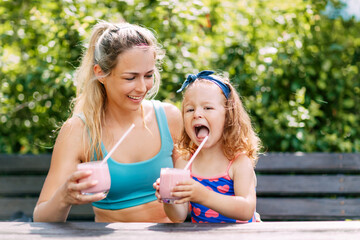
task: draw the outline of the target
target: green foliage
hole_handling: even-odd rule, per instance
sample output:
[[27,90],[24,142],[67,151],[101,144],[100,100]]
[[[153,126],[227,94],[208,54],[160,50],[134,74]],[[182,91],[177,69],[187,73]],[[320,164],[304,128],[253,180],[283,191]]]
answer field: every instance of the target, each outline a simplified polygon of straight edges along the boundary
[[[38,153],[51,151],[58,126],[70,116],[69,103],[75,95],[75,88],[72,81],[74,72],[79,63],[83,43],[89,35],[92,26],[99,19],[114,21],[124,19],[129,22],[143,25],[154,30],[166,51],[162,74],[163,82],[157,98],[173,102],[178,106],[181,99],[181,94],[175,94],[187,74],[209,69],[227,73],[239,91],[267,151],[306,151],[352,152],[360,151],[360,72],[360,23],[354,19],[330,18],[322,13],[328,1],[310,0],[258,0],[254,1],[220,0],[187,1],[175,0],[169,1],[142,0],[122,1],[66,0],[50,1],[2,0],[0,6],[0,152]],[[334,6],[340,5],[338,0],[331,0]]]

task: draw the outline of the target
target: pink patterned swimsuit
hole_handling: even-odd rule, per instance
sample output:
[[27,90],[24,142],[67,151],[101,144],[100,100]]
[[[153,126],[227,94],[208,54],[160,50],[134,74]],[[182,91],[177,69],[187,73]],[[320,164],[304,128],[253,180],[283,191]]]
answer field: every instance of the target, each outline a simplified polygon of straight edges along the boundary
[[[255,213],[252,218],[248,221],[241,221],[234,219],[229,218],[222,215],[217,212],[202,205],[194,202],[190,202],[191,216],[191,221],[195,223],[239,223],[256,222]],[[233,184],[233,180],[229,176],[228,172],[233,161],[231,161],[228,166],[225,173],[219,176],[211,177],[210,178],[206,177],[202,177],[194,175],[191,170],[191,165],[190,167],[191,175],[193,179],[199,182],[203,185],[209,189],[213,191],[224,195],[235,196]]]

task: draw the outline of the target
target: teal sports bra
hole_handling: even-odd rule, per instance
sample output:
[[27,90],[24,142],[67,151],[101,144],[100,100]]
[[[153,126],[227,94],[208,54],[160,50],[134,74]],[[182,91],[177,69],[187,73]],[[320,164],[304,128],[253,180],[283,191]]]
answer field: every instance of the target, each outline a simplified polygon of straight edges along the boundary
[[[153,100],[153,104],[161,138],[161,149],[153,158],[143,161],[135,163],[121,163],[117,162],[110,157],[108,160],[109,172],[110,170],[111,186],[109,192],[106,198],[97,202],[93,202],[92,205],[100,209],[115,210],[127,208],[136,206],[156,200],[153,184],[160,176],[160,168],[173,168],[172,154],[173,148],[173,143],[164,109],[159,101]],[[103,144],[102,143],[102,149],[104,156],[108,154]],[[141,151],[141,145],[139,145],[139,151]]]

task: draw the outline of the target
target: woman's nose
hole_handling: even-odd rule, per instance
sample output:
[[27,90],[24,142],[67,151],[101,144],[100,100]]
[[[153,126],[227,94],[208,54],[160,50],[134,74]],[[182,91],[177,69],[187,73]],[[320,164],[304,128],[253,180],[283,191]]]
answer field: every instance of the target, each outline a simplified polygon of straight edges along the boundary
[[136,84],[136,90],[139,92],[145,92],[146,90],[146,83],[144,77],[139,77],[139,78]]

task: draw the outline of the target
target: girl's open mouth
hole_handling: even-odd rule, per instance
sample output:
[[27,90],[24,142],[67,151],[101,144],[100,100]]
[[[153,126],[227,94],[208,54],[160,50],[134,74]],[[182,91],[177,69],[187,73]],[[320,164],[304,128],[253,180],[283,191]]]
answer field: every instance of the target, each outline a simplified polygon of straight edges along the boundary
[[207,127],[203,125],[196,125],[195,128],[195,133],[198,139],[199,138],[203,138],[207,136],[208,134],[209,136],[209,131],[208,127]]

